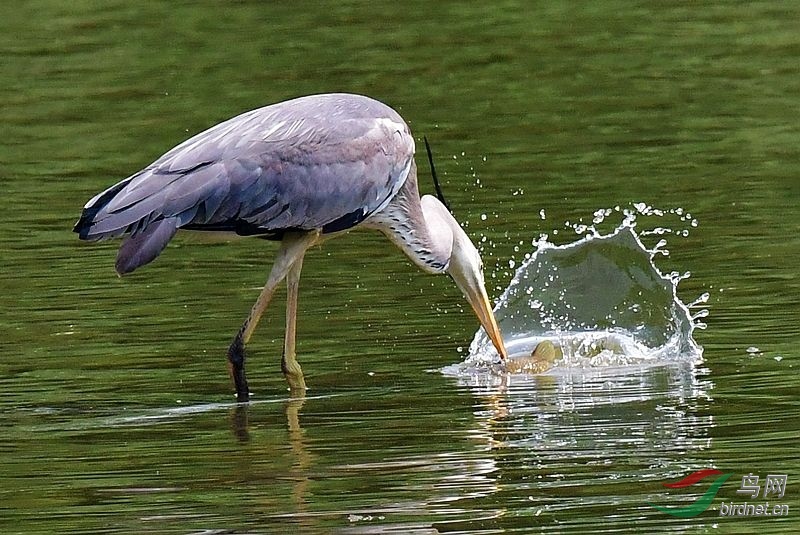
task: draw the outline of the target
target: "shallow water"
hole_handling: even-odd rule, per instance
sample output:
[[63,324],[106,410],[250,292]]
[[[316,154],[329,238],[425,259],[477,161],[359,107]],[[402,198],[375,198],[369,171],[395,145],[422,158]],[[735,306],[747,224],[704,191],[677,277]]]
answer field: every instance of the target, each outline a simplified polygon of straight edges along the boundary
[[[0,301],[0,529],[10,533],[344,533],[715,532],[796,532],[800,469],[797,366],[799,334],[800,162],[796,59],[800,44],[800,8],[793,2],[677,4],[606,2],[580,6],[571,2],[479,4],[449,3],[341,3],[321,9],[316,4],[61,2],[43,0],[16,5],[0,16],[0,123],[5,131],[0,149]],[[154,264],[122,280],[112,272],[116,243],[85,246],[69,230],[85,201],[97,191],[143,166],[184,138],[238,112],[296,95],[335,90],[366,93],[392,104],[433,146],[446,193],[468,232],[483,250],[490,295],[500,296],[543,232],[557,246],[577,240],[576,223],[591,224],[597,209],[638,203],[690,212],[699,223],[686,237],[666,236],[670,255],[656,260],[662,272],[692,273],[677,288],[685,304],[708,292],[706,328],[692,334],[703,350],[702,363],[584,370],[490,382],[442,375],[441,368],[465,360],[477,323],[450,280],[420,274],[381,236],[359,231],[327,244],[307,257],[301,288],[299,351],[311,390],[305,402],[288,400],[279,368],[283,311],[275,306],[254,337],[248,369],[255,400],[248,408],[235,407],[224,363],[225,348],[258,294],[275,247],[259,241],[222,242],[181,235]],[[719,518],[720,502],[743,502],[738,483],[748,474],[788,474],[786,518]],[[732,475],[709,510],[691,519],[671,517],[646,504],[687,505],[703,494],[706,484],[679,491],[661,485],[712,466]]]

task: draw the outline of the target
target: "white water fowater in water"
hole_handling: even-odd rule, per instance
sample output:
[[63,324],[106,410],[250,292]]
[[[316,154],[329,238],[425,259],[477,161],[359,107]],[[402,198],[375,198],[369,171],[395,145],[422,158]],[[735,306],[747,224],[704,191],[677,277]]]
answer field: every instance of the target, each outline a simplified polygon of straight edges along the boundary
[[[656,218],[676,215],[682,225],[696,226],[697,222],[681,209],[662,211],[640,203],[628,209],[611,209],[595,211],[592,225],[567,224],[583,237],[572,243],[556,246],[543,237],[537,242],[535,250],[517,269],[512,281],[496,303],[495,313],[511,358],[527,357],[542,340],[551,340],[561,355],[546,373],[554,374],[603,369],[658,366],[668,364],[698,364],[702,357],[702,349],[691,336],[695,328],[704,327],[698,320],[708,314],[704,309],[692,315],[690,308],[705,303],[707,294],[688,306],[677,297],[677,286],[688,274],[663,274],[656,265],[656,257],[668,255],[662,235],[686,236],[689,229],[676,230],[659,226],[642,228]],[[462,377],[484,373],[502,373],[497,354],[482,328],[476,333],[464,362],[445,367],[443,373]],[[603,234],[596,228],[612,214],[623,216],[624,220],[609,233]],[[659,242],[650,250],[643,244],[642,237],[659,237]]]

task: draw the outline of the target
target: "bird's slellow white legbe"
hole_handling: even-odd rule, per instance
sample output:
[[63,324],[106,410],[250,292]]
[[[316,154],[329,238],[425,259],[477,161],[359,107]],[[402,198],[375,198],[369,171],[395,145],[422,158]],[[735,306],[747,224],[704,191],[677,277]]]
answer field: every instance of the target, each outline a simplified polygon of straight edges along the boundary
[[299,394],[306,389],[303,375],[296,358],[295,343],[297,299],[303,257],[311,246],[355,227],[376,228],[393,241],[417,265],[428,273],[449,273],[463,293],[503,359],[508,357],[486,292],[479,253],[444,205],[432,196],[419,197],[414,156],[415,145],[408,126],[393,109],[371,98],[347,94],[325,94],[303,97],[250,111],[217,125],[180,144],[142,170],[98,194],[87,203],[74,229],[83,240],[97,240],[127,235],[117,254],[116,268],[119,274],[128,273],[156,258],[179,229],[220,231],[280,241],[280,248],[264,288],[227,352],[238,401],[250,399],[244,365],[244,349],[279,283],[287,279],[287,313],[282,369],[292,390]]

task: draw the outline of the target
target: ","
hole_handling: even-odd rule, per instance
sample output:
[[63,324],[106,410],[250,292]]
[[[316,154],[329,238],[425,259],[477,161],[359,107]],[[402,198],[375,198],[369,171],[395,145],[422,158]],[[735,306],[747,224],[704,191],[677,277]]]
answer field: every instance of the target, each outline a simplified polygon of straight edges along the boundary
[[503,360],[508,357],[486,292],[479,252],[443,204],[433,196],[419,197],[414,156],[415,144],[408,126],[393,109],[369,97],[347,94],[322,94],[298,98],[247,112],[217,125],[185,141],[142,170],[96,195],[86,205],[74,229],[84,241],[126,236],[117,254],[116,269],[122,276],[155,259],[179,229],[220,231],[281,241],[280,247],[264,288],[227,352],[238,401],[250,400],[245,371],[245,347],[279,283],[287,281],[286,323],[282,369],[291,390],[302,394],[306,387],[302,371],[296,359],[295,340],[298,287],[304,254],[312,246],[358,226],[381,231],[426,273],[448,273],[464,294]]

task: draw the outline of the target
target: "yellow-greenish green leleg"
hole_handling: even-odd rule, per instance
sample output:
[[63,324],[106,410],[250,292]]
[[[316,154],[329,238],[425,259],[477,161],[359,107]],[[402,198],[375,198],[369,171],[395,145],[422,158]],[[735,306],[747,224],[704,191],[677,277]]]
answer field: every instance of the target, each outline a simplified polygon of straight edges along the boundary
[[249,390],[245,373],[245,345],[250,339],[260,319],[268,305],[278,285],[287,275],[296,261],[302,258],[306,250],[314,244],[320,235],[318,231],[311,232],[296,232],[286,233],[267,281],[251,311],[228,349],[228,356],[229,366],[236,390],[237,401],[244,402],[249,401]]
[[301,396],[305,393],[306,387],[302,370],[296,358],[296,345],[295,347],[297,308],[300,275],[303,261],[302,254],[292,265],[287,275],[287,291],[286,324],[283,356],[282,361],[282,370],[291,390],[292,394]]

